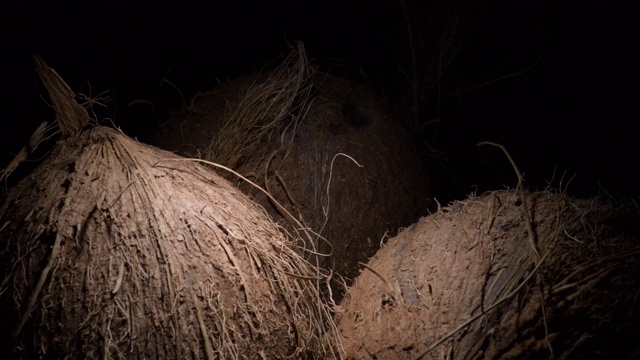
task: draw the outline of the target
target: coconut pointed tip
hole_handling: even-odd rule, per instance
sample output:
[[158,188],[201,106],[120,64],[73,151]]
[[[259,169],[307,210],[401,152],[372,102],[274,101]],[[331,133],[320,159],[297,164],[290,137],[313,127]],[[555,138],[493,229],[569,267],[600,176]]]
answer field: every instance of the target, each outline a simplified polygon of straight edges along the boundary
[[75,94],[54,69],[50,68],[40,56],[35,55],[36,70],[46,88],[55,110],[56,114],[56,118],[62,137],[64,138],[77,135],[88,123],[89,117],[86,109],[77,103],[75,99]]

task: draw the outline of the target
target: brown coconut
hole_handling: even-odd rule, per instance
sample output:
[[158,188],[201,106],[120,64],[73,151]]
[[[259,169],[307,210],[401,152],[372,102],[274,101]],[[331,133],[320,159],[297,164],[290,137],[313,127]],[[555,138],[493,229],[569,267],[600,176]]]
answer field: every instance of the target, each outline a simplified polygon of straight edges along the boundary
[[307,61],[302,44],[298,45],[281,65],[272,71],[238,79],[194,98],[189,106],[174,115],[157,137],[157,146],[188,156],[200,157],[230,167],[259,184],[271,194],[277,203],[246,183],[238,182],[238,186],[265,207],[273,217],[292,231],[301,231],[300,224],[311,234],[312,240],[304,247],[328,256],[320,259],[323,267],[349,279],[358,275],[360,267],[357,262],[364,262],[373,255],[387,235],[394,235],[399,228],[413,223],[428,206],[430,191],[428,177],[421,165],[411,136],[390,110],[383,99],[368,87],[352,81],[317,72]]
[[[640,230],[637,210],[605,203],[600,199],[580,200],[549,192],[526,193],[526,202],[513,191],[497,191],[455,203],[419,221],[394,238],[372,258],[341,304],[342,312],[335,318],[348,359],[613,359],[628,358],[630,347],[638,349],[638,290],[640,286]],[[532,233],[528,232],[525,211],[530,211]]]
[[9,192],[0,209],[0,340],[0,355],[17,359],[56,358],[83,359],[189,359],[334,358],[338,356],[325,331],[331,320],[319,298],[316,270],[293,249],[294,241],[284,235],[263,210],[226,180],[201,165],[136,141],[113,129],[96,126],[83,131],[69,126],[47,160]]

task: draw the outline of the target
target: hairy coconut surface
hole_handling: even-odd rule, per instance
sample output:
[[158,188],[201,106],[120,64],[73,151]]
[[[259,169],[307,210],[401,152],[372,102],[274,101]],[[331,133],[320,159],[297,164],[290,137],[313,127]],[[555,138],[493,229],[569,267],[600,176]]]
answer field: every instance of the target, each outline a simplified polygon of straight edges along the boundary
[[186,109],[175,114],[158,136],[156,145],[189,156],[198,156],[230,167],[257,182],[275,198],[278,204],[254,188],[238,181],[239,187],[254,198],[291,231],[301,231],[298,221],[313,235],[305,247],[330,256],[321,258],[322,266],[348,278],[354,278],[360,272],[358,262],[365,261],[375,253],[386,234],[395,234],[400,227],[412,224],[427,207],[430,189],[426,173],[422,168],[411,137],[387,107],[383,99],[364,85],[326,74],[319,74],[307,61],[303,48],[300,44],[282,64],[271,72],[239,79],[196,97]]
[[0,293],[3,351],[15,358],[133,358],[137,359],[238,358],[334,357],[333,346],[323,334],[330,318],[319,300],[315,283],[316,271],[293,250],[293,242],[282,234],[263,211],[227,181],[210,170],[169,153],[140,143],[115,130],[103,127],[93,127],[88,131],[60,142],[47,161],[9,193],[0,210]]
[[[513,191],[497,191],[455,203],[425,218],[402,232],[377,253],[341,303],[342,312],[335,318],[348,359],[564,359],[625,358],[636,344],[640,333],[638,325],[638,291],[640,283],[640,234],[638,211],[596,199],[580,200],[549,192],[526,193],[526,201]],[[525,211],[530,211],[532,234],[528,233]]]

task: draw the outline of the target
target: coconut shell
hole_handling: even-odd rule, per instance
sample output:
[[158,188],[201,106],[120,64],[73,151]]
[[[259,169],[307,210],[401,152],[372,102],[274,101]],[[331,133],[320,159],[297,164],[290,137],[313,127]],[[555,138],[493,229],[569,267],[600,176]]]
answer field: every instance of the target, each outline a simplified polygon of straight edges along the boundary
[[[637,209],[606,203],[601,199],[579,200],[548,192],[526,193],[526,203],[517,192],[499,191],[457,202],[423,219],[395,237],[372,258],[341,304],[341,311],[335,319],[348,359],[598,359],[627,358],[634,348],[638,351],[638,289],[640,285],[640,230]],[[534,235],[530,237],[523,211],[529,211]]]
[[17,359],[104,359],[113,358],[144,359],[283,358],[292,357],[323,358],[336,356],[324,330],[331,320],[318,299],[315,269],[293,250],[293,241],[285,236],[261,209],[227,181],[203,166],[138,142],[113,129],[94,127],[77,136],[61,140],[45,162],[9,192],[0,209],[0,334],[2,354]]
[[[278,119],[277,132],[254,140],[242,135],[243,129],[229,136],[220,136],[221,128],[234,120],[233,114],[246,109],[249,98],[256,117],[263,116],[275,97],[272,92],[260,92],[255,90],[283,81],[282,71],[241,78],[199,95],[183,110],[174,114],[157,137],[156,146],[187,156],[201,157],[231,167],[264,187],[278,203],[313,233],[311,243],[304,246],[327,256],[320,257],[322,267],[346,278],[348,282],[360,273],[359,262],[365,262],[375,253],[386,236],[395,234],[401,227],[411,225],[429,207],[431,190],[427,172],[422,166],[413,139],[402,123],[390,110],[382,97],[366,86],[353,81],[322,73],[299,79],[299,73],[286,72],[284,80],[312,84],[299,90],[290,111],[286,108],[280,110],[290,115]],[[254,188],[238,181],[238,186],[269,211],[272,217],[292,231],[299,231],[300,227],[291,223],[274,202]],[[210,153],[206,150],[231,137],[246,138],[246,147],[239,151]],[[237,154],[237,161],[227,162],[229,153]],[[266,117],[264,123],[273,126],[274,117]]]

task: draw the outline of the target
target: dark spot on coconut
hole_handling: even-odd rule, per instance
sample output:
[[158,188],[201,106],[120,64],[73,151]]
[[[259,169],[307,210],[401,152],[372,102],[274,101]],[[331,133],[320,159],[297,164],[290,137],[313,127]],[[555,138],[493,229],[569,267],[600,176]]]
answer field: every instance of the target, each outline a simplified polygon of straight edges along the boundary
[[392,307],[394,306],[394,299],[392,298],[384,298],[383,300],[382,298],[381,304],[383,308],[387,306]]
[[509,232],[516,228],[520,226],[520,224],[516,222],[509,222],[507,223],[506,223],[501,226],[500,227],[500,231],[507,232]]
[[216,222],[217,227],[226,235],[229,236],[229,232],[223,224],[217,223]]
[[61,185],[64,190],[65,188],[65,191],[69,190],[69,189],[71,185],[71,180],[69,178],[66,178],[62,181]]
[[358,106],[353,103],[351,99],[347,99],[343,104],[341,110],[344,117],[344,121],[349,125],[353,127],[360,128],[368,126],[371,122],[371,120]]
[[75,161],[70,161],[66,166],[67,170],[70,174],[75,172],[76,170],[76,166]]

